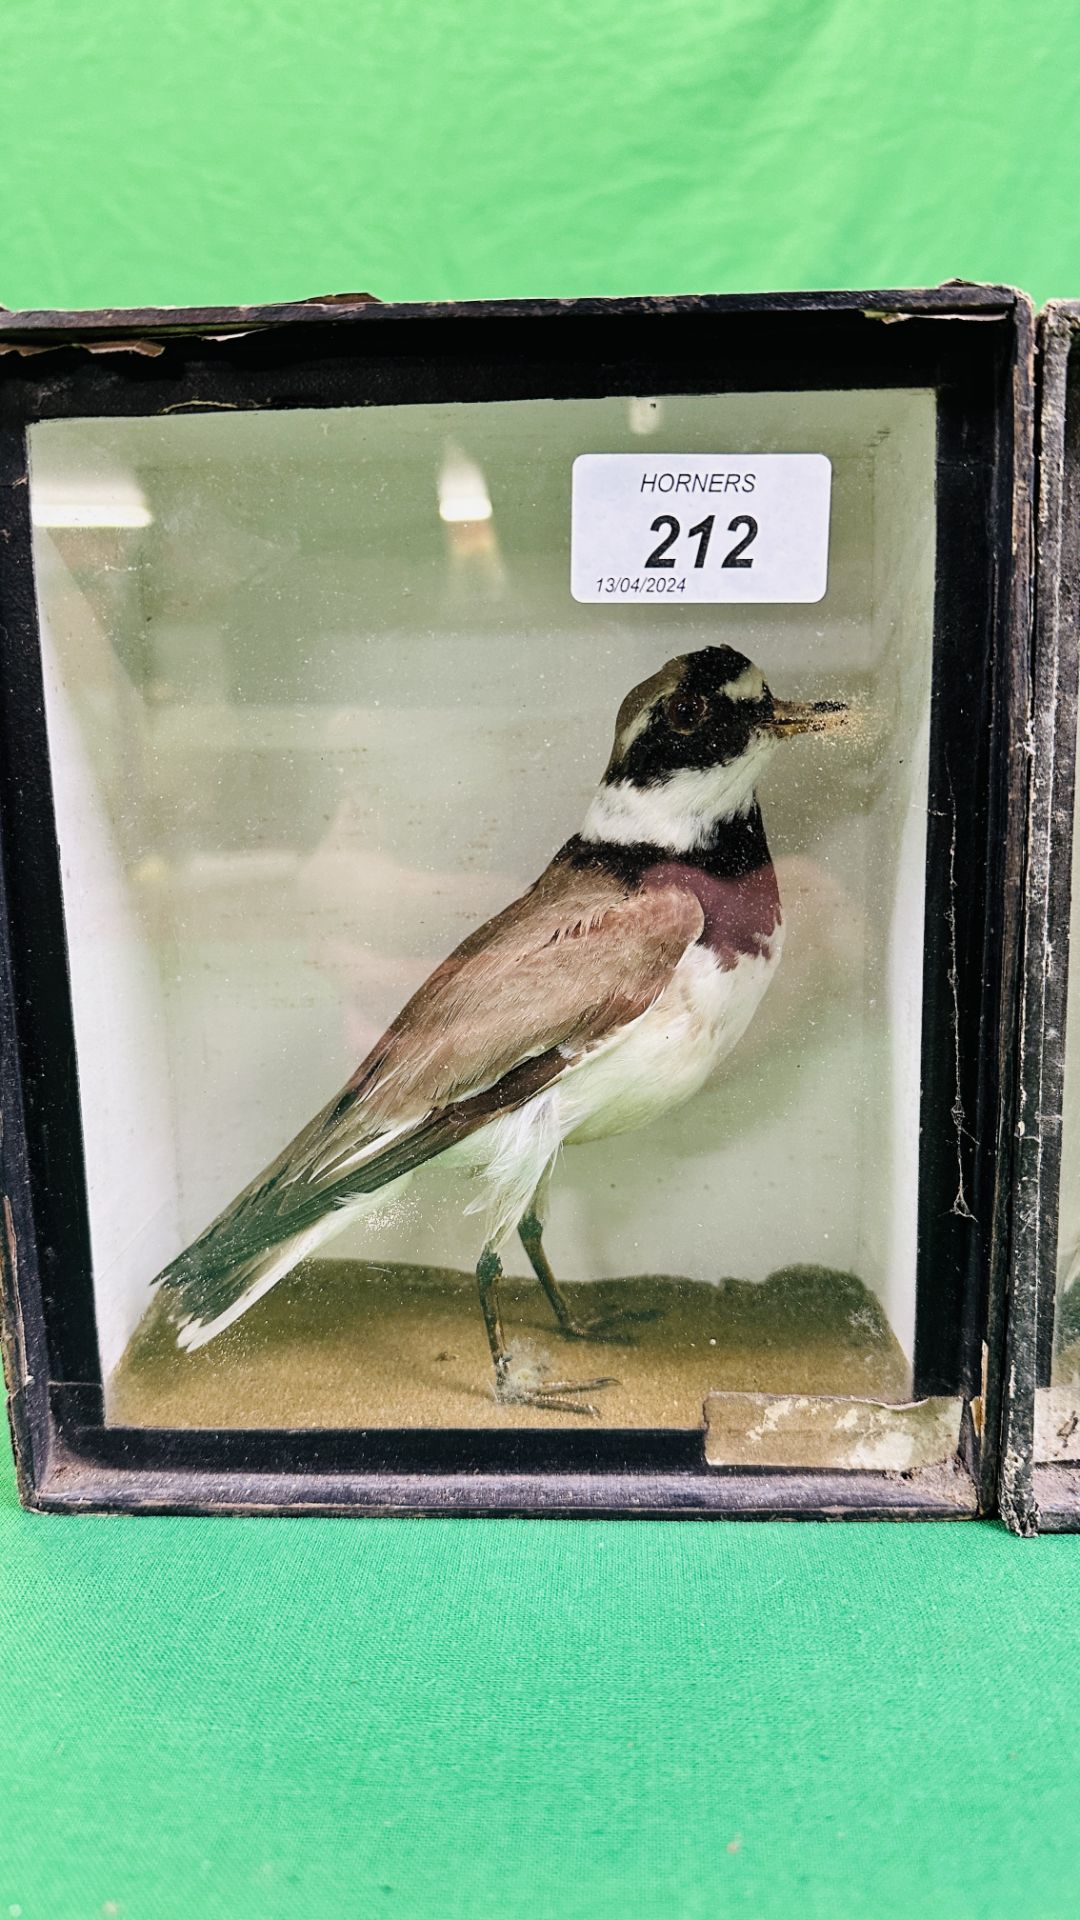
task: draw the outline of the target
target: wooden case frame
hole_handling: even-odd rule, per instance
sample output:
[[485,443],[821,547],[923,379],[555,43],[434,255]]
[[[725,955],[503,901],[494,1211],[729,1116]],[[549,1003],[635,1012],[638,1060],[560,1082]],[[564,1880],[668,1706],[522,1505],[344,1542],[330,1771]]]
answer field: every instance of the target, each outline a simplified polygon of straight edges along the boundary
[[[0,944],[4,1356],[21,1497],[34,1508],[70,1511],[835,1515],[964,1517],[994,1506],[1011,1178],[1011,1103],[1027,761],[1033,326],[1030,303],[1011,289],[956,284],[934,290],[396,307],[359,295],[260,308],[0,315],[0,839],[3,861]],[[923,1028],[916,1392],[962,1394],[965,1410],[957,1460],[910,1474],[706,1467],[701,1434],[680,1432],[198,1431],[127,1429],[103,1425],[72,1020],[32,570],[26,430],[35,420],[227,406],[324,406],[615,394],[934,386],[939,398],[934,662]],[[953,1205],[960,1180],[970,1208]]]
[[1080,1461],[1051,1463],[1035,1459],[1038,1398],[1049,1389],[1056,1320],[1059,1204],[1065,1067],[1080,656],[1080,302],[1054,302],[1039,316],[1038,328],[1037,502],[1028,839],[1025,877],[1018,1078],[1015,1125],[1013,1221],[1005,1398],[1003,1410],[1000,1505],[1003,1519],[1018,1534],[1080,1530]]

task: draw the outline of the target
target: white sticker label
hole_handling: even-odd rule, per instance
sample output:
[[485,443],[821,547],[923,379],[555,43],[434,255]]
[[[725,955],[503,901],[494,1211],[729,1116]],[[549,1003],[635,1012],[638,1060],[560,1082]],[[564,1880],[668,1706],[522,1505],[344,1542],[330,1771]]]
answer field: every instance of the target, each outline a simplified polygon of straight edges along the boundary
[[827,584],[831,464],[824,454],[582,454],[573,462],[571,590],[577,602],[716,603],[817,602],[824,596]]

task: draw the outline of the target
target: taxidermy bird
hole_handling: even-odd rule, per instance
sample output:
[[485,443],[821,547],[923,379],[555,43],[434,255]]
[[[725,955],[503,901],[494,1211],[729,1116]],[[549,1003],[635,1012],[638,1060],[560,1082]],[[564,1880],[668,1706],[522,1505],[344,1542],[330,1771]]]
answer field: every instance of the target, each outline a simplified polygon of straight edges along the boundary
[[618,1338],[616,1314],[583,1320],[569,1304],[548,1264],[541,1237],[547,1187],[560,1147],[644,1126],[692,1096],[745,1032],[780,960],[783,930],[781,903],[755,790],[778,741],[841,724],[845,709],[837,702],[801,704],[775,700],[757,666],[723,645],[677,657],[628,694],[618,711],[612,757],[582,825],[527,892],[463,941],[416,992],[340,1093],[159,1278],[172,1300],[182,1346],[196,1348],[219,1333],[328,1237],[385,1202],[417,1168],[435,1159],[467,1166],[481,1184],[469,1208],[486,1214],[477,1279],[498,1399],[567,1412],[596,1412],[581,1396],[612,1380],[521,1382],[511,1366],[499,1315],[500,1250],[516,1230],[563,1334],[578,1338]]

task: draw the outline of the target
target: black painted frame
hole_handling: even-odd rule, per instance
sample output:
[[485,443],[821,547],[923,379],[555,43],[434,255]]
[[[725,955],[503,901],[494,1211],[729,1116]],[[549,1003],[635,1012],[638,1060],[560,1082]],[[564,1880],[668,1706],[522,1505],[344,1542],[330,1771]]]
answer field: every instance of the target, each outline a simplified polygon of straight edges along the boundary
[[[0,825],[4,886],[0,948],[4,1346],[22,1498],[35,1507],[163,1510],[965,1514],[990,1506],[997,1478],[998,1370],[1010,1196],[1010,1108],[1026,758],[1032,347],[1031,305],[1013,290],[959,285],[923,291],[392,307],[358,296],[269,308],[0,315]],[[72,1024],[32,572],[25,430],[36,419],[229,407],[297,407],[583,395],[934,386],[939,397],[937,566],[924,989],[916,1391],[962,1393],[969,1406],[957,1466],[913,1475],[708,1469],[699,1432],[211,1432],[103,1426]]]
[[1001,1465],[1001,1512],[1008,1525],[1017,1533],[1080,1531],[1080,1463],[1041,1463],[1035,1460],[1036,1395],[1050,1383],[1057,1300],[1058,1236],[1075,799],[1080,708],[1080,302],[1054,302],[1040,315],[1038,333],[1038,491],[1030,801],[1024,910],[1020,1068],[1016,1120],[1014,1216]]

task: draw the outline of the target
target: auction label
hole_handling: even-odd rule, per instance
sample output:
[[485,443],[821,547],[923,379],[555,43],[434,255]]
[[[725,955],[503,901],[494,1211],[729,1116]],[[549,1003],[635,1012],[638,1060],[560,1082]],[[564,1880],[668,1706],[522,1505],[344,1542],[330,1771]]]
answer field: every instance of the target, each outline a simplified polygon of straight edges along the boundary
[[571,564],[571,592],[578,602],[763,603],[819,601],[826,592],[832,469],[824,454],[591,454],[579,455],[573,465]]

